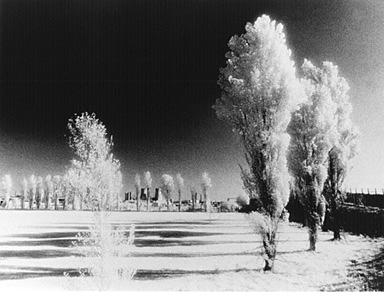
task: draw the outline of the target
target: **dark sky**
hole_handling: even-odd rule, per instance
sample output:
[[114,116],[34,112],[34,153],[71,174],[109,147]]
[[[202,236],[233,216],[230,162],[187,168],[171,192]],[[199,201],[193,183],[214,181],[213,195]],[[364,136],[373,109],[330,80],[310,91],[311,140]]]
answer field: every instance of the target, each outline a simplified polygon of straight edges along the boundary
[[[351,93],[368,95],[366,81],[361,79],[356,63],[366,52],[361,33],[368,34],[366,41],[373,42],[384,27],[378,13],[383,11],[379,1],[307,1],[177,0],[104,0],[59,1],[53,0],[0,0],[1,6],[1,78],[0,121],[2,161],[1,171],[19,176],[42,175],[62,173],[72,157],[65,137],[67,120],[75,113],[94,112],[104,123],[115,142],[115,155],[121,160],[126,189],[132,188],[134,174],[150,170],[157,183],[161,174],[181,172],[185,179],[197,183],[202,171],[209,171],[214,184],[213,192],[216,197],[232,197],[242,192],[238,164],[243,162],[241,148],[228,128],[216,118],[211,106],[221,93],[216,83],[219,67],[225,66],[226,45],[231,35],[243,33],[246,22],[252,22],[264,12],[285,25],[288,40],[298,64],[306,57],[319,64],[324,60],[331,60],[338,64],[352,87]],[[370,69],[376,62],[365,66]],[[354,81],[361,82],[354,88]],[[359,115],[354,118],[359,123]]]

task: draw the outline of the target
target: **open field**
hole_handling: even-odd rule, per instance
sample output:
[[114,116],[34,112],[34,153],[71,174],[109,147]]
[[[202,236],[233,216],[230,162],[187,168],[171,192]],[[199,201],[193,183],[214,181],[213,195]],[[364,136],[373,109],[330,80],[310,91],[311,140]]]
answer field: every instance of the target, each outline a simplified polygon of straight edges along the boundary
[[[131,258],[126,259],[136,266],[137,272],[132,281],[114,283],[112,290],[316,290],[337,290],[369,288],[364,282],[374,273],[373,266],[362,264],[370,262],[383,246],[384,238],[372,239],[362,236],[346,235],[341,242],[331,242],[332,233],[319,232],[318,252],[308,252],[307,230],[296,224],[283,223],[280,229],[278,252],[274,273],[264,273],[261,243],[259,237],[252,232],[245,215],[234,213],[215,213],[210,215],[202,213],[151,213],[122,212],[110,214],[111,223],[129,225],[134,222],[136,229],[135,247]],[[75,288],[91,290],[95,288],[76,278],[69,280],[63,276],[64,271],[74,275],[77,267],[87,267],[86,260],[80,257],[71,246],[71,242],[79,231],[84,231],[92,221],[92,212],[60,211],[27,211],[5,210],[0,213],[0,287],[10,290],[64,290]]]

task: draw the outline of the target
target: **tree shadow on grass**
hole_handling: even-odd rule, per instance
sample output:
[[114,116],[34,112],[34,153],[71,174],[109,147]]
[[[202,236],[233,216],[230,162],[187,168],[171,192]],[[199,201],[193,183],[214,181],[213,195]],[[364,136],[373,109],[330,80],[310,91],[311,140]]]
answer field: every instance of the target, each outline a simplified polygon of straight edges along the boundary
[[25,258],[34,259],[51,258],[64,257],[75,256],[79,256],[80,254],[71,250],[9,250],[5,251],[1,251],[0,254],[0,258],[4,259],[15,258]]
[[175,258],[187,258],[208,257],[212,257],[233,256],[245,256],[243,255],[251,256],[260,255],[261,253],[260,251],[252,250],[249,251],[239,252],[212,253],[203,252],[201,253],[144,253],[136,253],[134,252],[130,255],[133,257],[143,258],[148,257],[156,257]]
[[210,275],[220,275],[233,272],[261,272],[263,269],[252,269],[240,268],[242,269],[222,270],[217,269],[213,270],[170,270],[166,269],[162,270],[137,270],[134,279],[139,280],[155,280],[162,279],[177,278],[181,277],[201,275],[205,276]]
[[3,246],[21,246],[19,247],[26,246],[40,246],[45,245],[43,246],[63,247],[72,247],[72,242],[76,239],[53,239],[51,240],[38,240],[18,241],[14,241],[0,242],[0,247]]
[[9,269],[13,270],[9,272],[4,272],[0,273],[0,280],[18,280],[30,278],[47,277],[59,277],[64,276],[65,271],[71,275],[78,275],[78,271],[75,269],[50,268],[46,267],[32,267],[24,266],[2,265],[1,268],[5,269]]
[[173,230],[169,230],[163,231],[165,230],[148,231],[140,230],[136,230],[135,232],[135,236],[137,237],[154,236],[158,236],[162,238],[175,238],[194,237],[211,236],[218,235],[222,235],[227,233],[200,232],[186,231]]
[[384,248],[383,247],[371,260],[363,262],[357,263],[353,260],[350,271],[350,275],[354,278],[358,278],[363,279],[365,285],[369,290],[380,291],[384,291]]
[[20,238],[39,239],[54,239],[63,238],[74,237],[79,233],[75,231],[69,231],[67,232],[50,232],[34,233],[16,234],[11,236],[11,237]]

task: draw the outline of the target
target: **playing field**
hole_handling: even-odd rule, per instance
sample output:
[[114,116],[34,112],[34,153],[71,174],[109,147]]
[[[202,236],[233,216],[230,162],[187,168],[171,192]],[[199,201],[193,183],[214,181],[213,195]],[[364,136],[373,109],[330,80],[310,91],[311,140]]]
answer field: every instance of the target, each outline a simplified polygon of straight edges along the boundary
[[[317,252],[308,252],[307,230],[296,224],[283,223],[280,229],[278,251],[274,273],[263,273],[263,259],[260,239],[252,230],[244,214],[230,213],[157,213],[118,212],[110,214],[111,223],[118,225],[136,225],[134,248],[131,257],[126,259],[138,269],[133,280],[115,283],[111,286],[112,290],[297,290],[343,289],[362,286],[365,278],[353,275],[353,264],[365,261],[377,253],[384,240],[379,238],[375,240],[359,236],[348,235],[340,242],[331,242],[332,234],[320,232]],[[71,244],[78,232],[87,230],[92,221],[92,212],[64,211],[4,211],[0,211],[0,290],[65,290],[70,289],[93,290],[92,283],[86,283],[75,277],[68,279],[63,276],[64,271],[76,276],[77,267],[87,267],[87,260],[79,256]]]

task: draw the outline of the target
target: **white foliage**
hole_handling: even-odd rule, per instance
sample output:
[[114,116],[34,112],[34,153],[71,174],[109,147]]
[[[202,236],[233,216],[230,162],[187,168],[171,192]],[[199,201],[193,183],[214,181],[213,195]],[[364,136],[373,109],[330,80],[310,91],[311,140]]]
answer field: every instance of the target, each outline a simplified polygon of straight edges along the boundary
[[147,170],[144,174],[144,181],[146,188],[151,188],[152,186],[152,180],[151,173],[148,171]]
[[171,195],[175,188],[173,177],[167,174],[163,174],[161,178],[161,187],[163,196],[168,200],[171,198]]
[[135,176],[135,188],[137,193],[140,193],[141,185],[141,181],[140,176],[141,175],[137,174]]
[[287,167],[286,156],[289,139],[286,130],[291,118],[291,112],[296,109],[299,103],[305,100],[305,96],[299,81],[296,77],[295,67],[291,57],[291,52],[287,46],[282,24],[278,24],[267,15],[263,15],[257,19],[254,24],[248,23],[245,28],[246,33],[240,36],[235,36],[231,38],[228,45],[231,51],[227,53],[227,67],[220,70],[219,84],[222,89],[222,98],[216,101],[215,109],[218,117],[230,123],[235,131],[240,134],[246,152],[246,156],[250,171],[242,170],[242,176],[245,187],[251,196],[259,198],[267,212],[274,216],[279,216],[289,198],[289,184],[290,178]]
[[112,199],[116,191],[114,185],[119,177],[120,162],[112,156],[112,137],[108,139],[106,128],[96,117],[94,113],[90,115],[84,112],[81,116],[69,120],[68,127],[71,135],[69,139],[69,144],[76,154],[78,159],[73,159],[71,163],[71,167],[68,171],[68,178],[71,186],[76,188],[79,193],[83,195],[86,189],[86,202],[96,205],[99,209],[110,207]]
[[302,67],[304,76],[302,83],[308,96],[307,102],[302,104],[300,108],[293,113],[289,129],[291,136],[291,140],[289,156],[289,161],[290,169],[294,177],[296,187],[302,190],[299,192],[304,196],[307,188],[314,188],[318,195],[322,188],[327,175],[327,171],[328,153],[336,142],[338,134],[337,129],[338,120],[336,115],[338,108],[334,100],[334,95],[336,91],[334,84],[335,67],[328,63],[324,63],[322,69],[315,66],[309,61],[305,60]]
[[177,173],[176,176],[176,181],[177,189],[180,191],[184,186],[184,179],[182,178],[180,173]]
[[211,178],[210,178],[208,173],[206,172],[205,171],[202,175],[202,181],[201,185],[204,193],[206,193],[208,189],[212,187],[212,185]]

